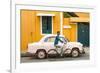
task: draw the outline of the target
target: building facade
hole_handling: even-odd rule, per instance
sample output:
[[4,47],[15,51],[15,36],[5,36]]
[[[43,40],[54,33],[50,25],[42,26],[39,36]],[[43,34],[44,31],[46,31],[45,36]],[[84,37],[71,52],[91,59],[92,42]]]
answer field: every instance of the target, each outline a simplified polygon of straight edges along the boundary
[[60,31],[62,35],[63,35],[70,41],[78,41],[84,44],[84,46],[89,46],[89,20],[90,20],[89,13],[79,12],[68,12],[52,11],[47,11],[33,10],[24,9],[20,10],[20,37],[21,41],[20,39],[21,45],[20,43],[21,52],[26,52],[27,50],[28,43],[37,42],[44,36],[48,34],[56,34],[57,31]]

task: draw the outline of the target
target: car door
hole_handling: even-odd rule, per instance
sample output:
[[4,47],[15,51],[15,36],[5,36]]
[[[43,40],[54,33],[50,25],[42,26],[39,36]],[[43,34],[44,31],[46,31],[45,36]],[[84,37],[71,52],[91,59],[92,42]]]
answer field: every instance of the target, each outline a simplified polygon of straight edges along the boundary
[[55,49],[54,44],[55,37],[48,37],[44,39],[44,43],[42,44],[46,49],[47,51],[51,49]]

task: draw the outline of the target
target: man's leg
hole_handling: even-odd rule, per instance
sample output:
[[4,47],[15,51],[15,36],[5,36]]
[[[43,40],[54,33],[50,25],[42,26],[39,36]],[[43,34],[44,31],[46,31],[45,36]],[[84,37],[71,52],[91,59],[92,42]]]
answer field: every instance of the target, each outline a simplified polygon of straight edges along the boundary
[[62,57],[63,55],[63,46],[61,49],[61,53],[60,53]]
[[56,50],[58,51],[58,47],[59,46],[55,45]]
[[60,54],[59,48],[61,47],[57,45],[55,45],[56,49],[56,51]]

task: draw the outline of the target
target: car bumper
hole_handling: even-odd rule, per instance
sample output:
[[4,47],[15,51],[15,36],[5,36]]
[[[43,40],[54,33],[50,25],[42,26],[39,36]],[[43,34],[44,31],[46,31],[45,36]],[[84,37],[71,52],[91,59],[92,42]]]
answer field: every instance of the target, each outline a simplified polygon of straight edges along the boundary
[[85,54],[85,52],[84,47],[80,52],[81,54]]

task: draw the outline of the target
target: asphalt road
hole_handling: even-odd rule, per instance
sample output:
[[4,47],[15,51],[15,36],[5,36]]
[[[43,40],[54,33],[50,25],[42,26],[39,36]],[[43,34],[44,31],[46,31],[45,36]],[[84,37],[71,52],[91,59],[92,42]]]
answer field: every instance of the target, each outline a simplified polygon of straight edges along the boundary
[[87,47],[85,47],[85,51],[86,53],[85,54],[81,54],[79,57],[75,58],[70,57],[58,58],[53,58],[41,59],[37,59],[33,57],[21,57],[21,63],[26,63],[39,62],[46,62],[51,61],[49,62],[56,61],[69,61],[82,60],[89,60],[89,48]]

